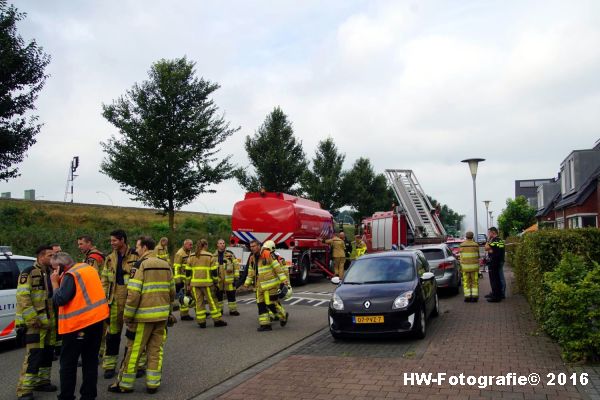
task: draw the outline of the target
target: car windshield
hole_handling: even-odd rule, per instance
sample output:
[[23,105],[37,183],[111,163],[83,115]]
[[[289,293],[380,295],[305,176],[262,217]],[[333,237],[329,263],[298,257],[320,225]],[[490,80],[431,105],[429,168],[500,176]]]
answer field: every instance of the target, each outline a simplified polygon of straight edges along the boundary
[[448,247],[452,249],[459,248],[460,246],[460,242],[452,242],[450,243],[446,243]]
[[425,256],[428,261],[444,259],[444,253],[442,249],[439,249],[435,248],[433,249],[421,249],[421,250]]
[[407,282],[414,279],[414,269],[412,259],[408,257],[379,257],[375,258],[357,259],[353,264],[346,274],[344,281],[345,284],[359,284],[382,283],[390,283]]

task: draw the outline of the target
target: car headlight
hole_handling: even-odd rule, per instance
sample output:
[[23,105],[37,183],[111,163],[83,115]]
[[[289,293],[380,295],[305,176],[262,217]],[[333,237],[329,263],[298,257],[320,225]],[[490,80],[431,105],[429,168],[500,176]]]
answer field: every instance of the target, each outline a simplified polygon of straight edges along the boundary
[[413,291],[408,291],[403,293],[394,300],[392,309],[401,309],[405,308],[409,305],[411,300],[413,296]]
[[344,307],[342,299],[335,293],[334,292],[332,299],[332,307],[335,311],[336,310],[340,311],[344,309]]

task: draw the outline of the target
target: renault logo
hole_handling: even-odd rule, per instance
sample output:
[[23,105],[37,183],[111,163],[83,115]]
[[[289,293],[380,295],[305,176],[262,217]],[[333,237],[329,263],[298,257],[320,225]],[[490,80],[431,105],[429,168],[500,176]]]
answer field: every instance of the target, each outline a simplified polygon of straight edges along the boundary
[[366,309],[370,308],[371,304],[369,300],[367,300],[366,302],[365,300],[364,306]]

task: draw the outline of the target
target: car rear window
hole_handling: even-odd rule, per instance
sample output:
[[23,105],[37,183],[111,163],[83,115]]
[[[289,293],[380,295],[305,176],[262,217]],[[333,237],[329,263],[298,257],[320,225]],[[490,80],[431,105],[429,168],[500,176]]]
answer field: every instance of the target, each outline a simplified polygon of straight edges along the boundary
[[413,280],[415,275],[412,257],[377,257],[377,258],[359,259],[356,260],[346,274],[344,283],[351,284],[386,283],[407,282]]
[[445,258],[444,253],[442,249],[421,249],[421,250],[425,256],[428,261],[444,259]]
[[16,289],[19,272],[18,266],[12,262],[5,259],[0,261],[0,290]]
[[16,263],[19,270],[19,272],[21,272],[27,268],[33,266],[34,262],[34,260],[24,260],[14,259],[12,260]]

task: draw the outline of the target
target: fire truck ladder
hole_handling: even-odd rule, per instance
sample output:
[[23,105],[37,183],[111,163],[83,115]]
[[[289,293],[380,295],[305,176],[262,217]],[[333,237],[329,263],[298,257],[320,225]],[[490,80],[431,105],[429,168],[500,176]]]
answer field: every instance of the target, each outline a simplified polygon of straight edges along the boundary
[[447,235],[431,204],[425,194],[412,170],[406,170],[386,169],[385,173],[400,204],[406,214],[408,222],[416,237],[441,237]]

